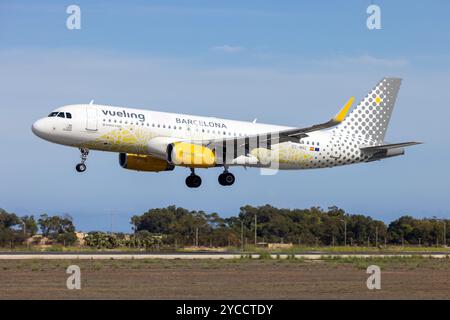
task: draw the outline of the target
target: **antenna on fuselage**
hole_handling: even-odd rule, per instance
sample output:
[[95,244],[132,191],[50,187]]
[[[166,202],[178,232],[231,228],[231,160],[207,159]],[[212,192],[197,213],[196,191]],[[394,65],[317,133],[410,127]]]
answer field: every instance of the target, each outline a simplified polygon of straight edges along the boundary
[[252,122],[252,123],[256,123],[257,122],[257,118],[255,118]]
[[89,104],[90,105],[92,105],[94,103],[94,99],[92,99]]

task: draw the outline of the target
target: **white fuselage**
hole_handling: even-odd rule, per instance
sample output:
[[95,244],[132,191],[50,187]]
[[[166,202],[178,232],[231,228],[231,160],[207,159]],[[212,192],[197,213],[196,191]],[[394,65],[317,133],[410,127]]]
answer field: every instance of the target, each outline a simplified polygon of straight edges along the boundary
[[[166,145],[176,141],[207,140],[249,136],[257,134],[281,131],[293,128],[290,127],[273,125],[180,114],[92,104],[81,104],[64,106],[55,110],[49,117],[43,118],[35,122],[32,128],[34,133],[44,139],[59,144],[80,148],[113,152],[146,155],[151,155],[162,159],[166,159]],[[272,145],[272,149],[279,151],[278,162],[278,169],[303,169],[328,167],[366,161],[367,157],[363,156],[357,146],[371,143],[361,138],[345,137],[332,130],[315,131],[297,142],[286,142]],[[251,166],[260,167],[259,163],[255,162]]]

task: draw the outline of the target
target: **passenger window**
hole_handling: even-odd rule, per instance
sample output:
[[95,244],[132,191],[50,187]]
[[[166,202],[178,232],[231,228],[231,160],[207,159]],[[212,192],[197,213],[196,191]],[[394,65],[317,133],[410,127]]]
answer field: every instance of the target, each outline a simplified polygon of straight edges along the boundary
[[71,113],[66,113],[66,118],[71,119],[72,117]]

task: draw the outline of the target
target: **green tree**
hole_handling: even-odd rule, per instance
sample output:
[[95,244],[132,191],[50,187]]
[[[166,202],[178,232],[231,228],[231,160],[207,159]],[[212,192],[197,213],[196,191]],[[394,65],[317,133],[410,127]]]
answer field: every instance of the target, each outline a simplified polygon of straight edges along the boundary
[[56,216],[49,216],[46,214],[42,214],[38,220],[38,223],[44,236],[59,243],[67,245],[71,245],[75,243],[77,239],[75,232],[75,228],[72,217],[70,215]]

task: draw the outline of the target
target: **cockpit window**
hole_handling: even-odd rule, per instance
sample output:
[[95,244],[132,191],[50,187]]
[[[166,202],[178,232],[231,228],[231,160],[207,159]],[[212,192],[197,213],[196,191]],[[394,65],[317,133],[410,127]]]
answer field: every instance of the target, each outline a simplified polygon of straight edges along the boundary
[[71,113],[57,112],[52,112],[47,116],[50,117],[56,117],[72,119],[72,117]]

